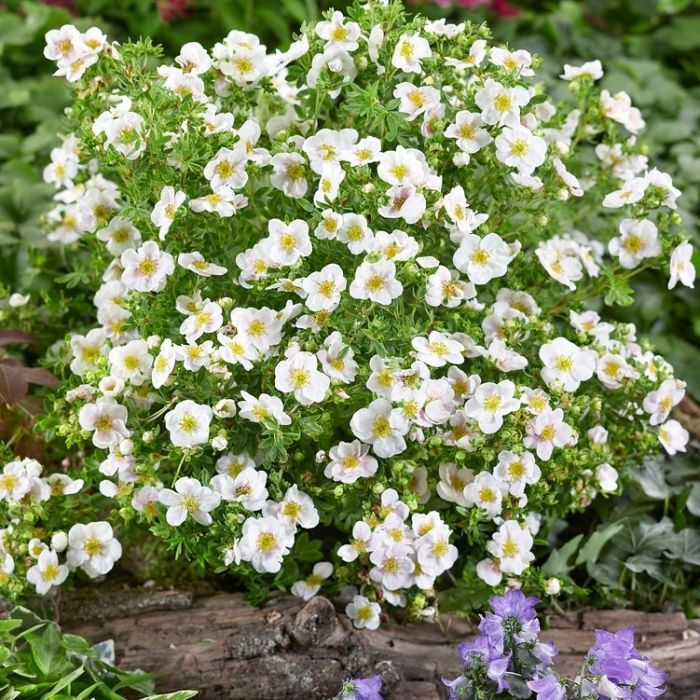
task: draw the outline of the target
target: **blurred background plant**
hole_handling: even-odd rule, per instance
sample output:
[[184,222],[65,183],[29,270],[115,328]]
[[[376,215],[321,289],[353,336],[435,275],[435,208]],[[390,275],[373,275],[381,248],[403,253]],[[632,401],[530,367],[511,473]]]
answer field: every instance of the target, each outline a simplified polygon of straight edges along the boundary
[[[69,101],[64,81],[51,78],[51,65],[42,57],[45,31],[69,22],[83,29],[96,24],[116,40],[149,36],[172,56],[186,41],[197,41],[209,48],[233,28],[256,32],[269,47],[286,46],[300,22],[317,19],[329,6],[344,10],[345,0],[143,0],[55,0],[51,2],[0,0],[0,326],[30,334],[33,343],[6,348],[6,357],[35,368],[52,343],[83,324],[92,312],[91,296],[61,248],[47,244],[41,218],[51,206],[51,189],[43,184],[41,174],[60,127],[62,112]],[[606,71],[602,86],[612,91],[625,90],[642,110],[648,125],[641,137],[653,162],[669,173],[683,193],[678,205],[688,231],[698,248],[697,225],[700,217],[700,63],[695,60],[700,46],[700,0],[562,0],[555,2],[532,0],[439,0],[409,4],[418,12],[455,21],[488,22],[497,40],[538,53],[543,59],[543,78],[562,91],[567,87],[556,79],[563,65],[600,58]],[[597,499],[582,520],[563,523],[547,568],[574,597],[599,604],[658,608],[677,604],[691,613],[700,603],[700,474],[696,451],[670,473],[663,461],[639,466],[639,488],[620,499]],[[632,307],[605,310],[634,323],[686,380],[690,396],[700,400],[700,296],[683,287],[668,295],[665,276],[638,275],[638,300]],[[21,424],[30,433],[34,422],[17,407],[0,405],[0,441]],[[698,407],[686,402],[684,422],[696,437],[700,435],[700,418],[687,415]],[[29,294],[28,302],[11,306],[7,301],[11,293]],[[594,583],[598,594],[590,599],[585,592]]]

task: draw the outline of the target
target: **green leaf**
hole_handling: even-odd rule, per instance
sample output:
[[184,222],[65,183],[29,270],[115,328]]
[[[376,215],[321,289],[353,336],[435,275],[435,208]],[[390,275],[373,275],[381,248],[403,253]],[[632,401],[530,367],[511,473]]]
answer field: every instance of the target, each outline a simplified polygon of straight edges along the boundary
[[182,690],[171,693],[152,695],[142,699],[144,700],[187,700],[197,695],[197,691],[187,690]]
[[602,550],[606,543],[621,531],[624,527],[624,522],[617,522],[593,533],[580,550],[575,562],[576,566],[586,563],[596,563]]
[[686,503],[687,508],[693,515],[700,516],[700,482],[695,482],[692,486],[688,497]]
[[41,673],[45,676],[51,676],[55,671],[54,667],[58,665],[59,659],[59,655],[62,651],[60,643],[61,639],[60,630],[56,624],[49,622],[46,625],[41,637],[32,636],[27,639],[31,646],[33,659]]
[[575,565],[568,562],[574,555],[578,549],[579,544],[583,538],[583,534],[579,534],[571,540],[561,547],[552,551],[547,560],[542,567],[542,573],[548,576],[566,576],[573,567]]
[[70,673],[62,678],[55,686],[52,690],[44,694],[41,698],[41,700],[48,700],[51,698],[55,698],[57,694],[65,688],[69,687],[73,681],[74,681],[82,675],[84,671],[84,667],[81,665]]
[[695,566],[700,566],[700,532],[687,527],[670,540],[665,552],[666,556],[671,559],[679,559],[685,563]]
[[664,500],[671,496],[671,492],[669,486],[666,482],[663,467],[660,460],[654,460],[644,464],[637,475],[637,479],[644,493],[651,498],[658,500]]

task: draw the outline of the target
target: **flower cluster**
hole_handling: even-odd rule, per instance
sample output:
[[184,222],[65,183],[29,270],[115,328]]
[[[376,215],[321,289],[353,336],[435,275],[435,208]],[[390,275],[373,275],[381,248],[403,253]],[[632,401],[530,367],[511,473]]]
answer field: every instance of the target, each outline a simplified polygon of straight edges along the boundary
[[[74,480],[62,472],[42,477],[43,466],[34,459],[27,458],[6,463],[0,473],[0,505],[8,514],[7,525],[0,530],[0,585],[7,586],[16,569],[15,557],[23,551],[30,560],[19,561],[22,574],[38,593],[44,595],[64,582],[70,572],[80,569],[92,579],[109,572],[122,553],[121,545],[114,536],[111,525],[103,521],[73,524],[68,531],[56,530],[48,538],[45,532],[38,531],[43,537],[35,536],[22,543],[19,534],[24,535],[27,521],[32,522],[36,511],[50,506],[49,501],[79,494],[83,486],[83,479]],[[59,554],[65,553],[65,563],[59,563]]]
[[464,663],[464,673],[452,680],[444,680],[453,700],[490,697],[511,698],[535,698],[539,700],[566,700],[577,698],[608,700],[613,698],[650,699],[664,695],[665,675],[634,647],[634,633],[632,628],[626,628],[616,633],[596,630],[594,646],[589,650],[578,676],[572,680],[563,678],[554,671],[552,665],[558,651],[551,643],[544,643],[539,640],[540,626],[535,612],[536,598],[528,598],[518,589],[509,589],[504,595],[490,599],[491,611],[482,616],[478,629],[480,633],[475,641],[462,644],[459,651]]
[[[64,374],[64,392],[47,421],[71,444],[92,445],[85,458],[84,478],[115,503],[127,522],[145,523],[179,552],[234,571],[251,584],[267,573],[306,596],[326,583],[359,585],[351,615],[366,627],[377,626],[381,600],[403,606],[421,616],[432,610],[446,571],[463,585],[499,585],[505,576],[541,590],[533,547],[555,518],[586,507],[598,493],[616,492],[626,468],[663,446],[670,454],[684,450],[689,435],[670,414],[685,392],[669,365],[636,337],[634,326],[605,321],[596,302],[627,303],[630,278],[642,269],[671,266],[671,284],[694,284],[690,248],[674,208],[678,194],[668,176],[650,167],[635,136],[644,123],[626,95],[597,91],[600,62],[564,68],[569,93],[556,105],[532,82],[539,59],[528,52],[490,44],[487,28],[405,17],[401,4],[368,2],[308,26],[286,52],[271,52],[253,35],[234,30],[211,50],[187,43],[172,63],[151,69],[154,48],[141,42],[102,52],[81,78],[70,118],[73,132],[53,154],[46,179],[59,187],[47,235],[76,250],[82,276],[95,280],[96,324],[70,337],[55,370]],[[318,525],[338,539],[327,560],[300,582],[295,554]]]

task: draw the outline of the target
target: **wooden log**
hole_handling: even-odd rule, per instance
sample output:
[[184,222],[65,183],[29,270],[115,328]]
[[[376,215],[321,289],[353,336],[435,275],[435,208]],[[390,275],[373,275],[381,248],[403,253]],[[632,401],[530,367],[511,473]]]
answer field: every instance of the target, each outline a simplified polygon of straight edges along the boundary
[[[441,617],[438,624],[403,625],[385,624],[376,632],[354,630],[348,620],[326,599],[318,596],[307,603],[288,596],[275,596],[259,608],[252,608],[237,594],[220,594],[195,597],[183,592],[136,589],[117,590],[97,588],[61,602],[62,622],[66,628],[96,641],[114,639],[118,663],[126,668],[139,668],[159,674],[158,690],[199,689],[199,700],[278,700],[296,698],[324,700],[334,695],[345,678],[382,673],[387,700],[441,700],[447,697],[441,679],[459,674],[461,666],[456,650],[457,644],[475,634],[471,624],[454,616]],[[552,618],[541,638],[554,641],[561,649],[556,668],[564,673],[575,674],[593,640],[593,629],[598,627],[615,631],[631,624],[639,631],[638,646],[670,674],[668,700],[700,700],[700,632],[696,621],[688,621],[682,613],[663,614],[618,610],[565,615]]]

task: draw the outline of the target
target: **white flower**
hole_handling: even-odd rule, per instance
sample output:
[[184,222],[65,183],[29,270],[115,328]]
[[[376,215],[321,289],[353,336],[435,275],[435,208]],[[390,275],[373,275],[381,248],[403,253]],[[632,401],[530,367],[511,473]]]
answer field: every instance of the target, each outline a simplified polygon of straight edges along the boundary
[[476,293],[473,283],[460,281],[459,273],[441,265],[435,272],[428,277],[426,285],[425,302],[432,307],[443,305],[449,308],[457,307],[466,300],[474,297]]
[[576,439],[572,428],[563,419],[564,414],[561,408],[554,409],[545,409],[533,418],[527,425],[527,435],[522,442],[526,447],[535,449],[539,458],[543,460],[549,460],[555,447],[564,447],[575,443]]
[[203,277],[218,276],[226,274],[227,268],[206,261],[201,253],[194,251],[189,253],[181,253],[178,257],[177,261],[180,266],[197,274]]
[[668,454],[672,456],[679,452],[685,452],[689,438],[689,433],[677,420],[668,420],[660,426],[658,436],[660,442]]
[[[279,504],[271,504],[269,501],[263,511],[265,515],[273,514],[284,524],[293,531],[296,530],[297,526],[307,529],[311,529],[317,526],[319,522],[319,514],[310,496],[303,492],[299,491],[298,486],[295,484],[288,488],[282,500]],[[265,512],[268,508],[272,513]]]
[[367,523],[363,521],[357,521],[353,527],[351,542],[338,548],[338,555],[343,561],[348,562],[354,561],[361,555],[365,554],[371,545],[372,533],[371,529]]
[[209,180],[212,190],[216,191],[224,186],[235,190],[243,187],[249,178],[246,169],[247,158],[245,148],[237,147],[233,149],[221,148],[213,159],[206,164],[203,173],[204,177]]
[[505,126],[513,128],[520,126],[520,108],[528,104],[530,97],[528,90],[520,86],[509,88],[493,80],[489,77],[482,88],[478,90],[475,96],[476,104],[481,108],[483,121],[487,124]]
[[359,595],[355,595],[350,603],[347,604],[345,610],[346,614],[352,621],[355,628],[362,629],[376,630],[380,624],[380,619],[381,607],[378,603],[369,601],[366,597]]
[[180,333],[184,335],[188,343],[193,343],[200,338],[203,334],[216,332],[223,325],[223,313],[220,305],[214,302],[206,302],[197,313],[189,315],[180,326]]
[[347,213],[342,216],[341,224],[337,231],[337,240],[346,244],[350,252],[357,255],[368,250],[373,238],[373,231],[368,227],[366,217],[351,213]]
[[625,219],[620,223],[619,230],[622,235],[611,240],[608,247],[611,254],[619,257],[620,264],[627,269],[631,269],[637,266],[643,259],[660,255],[661,249],[658,239],[658,233],[656,225],[649,220]]
[[595,470],[595,477],[602,492],[607,493],[615,491],[618,485],[618,471],[608,463],[604,463],[597,466]]
[[238,454],[229,453],[217,459],[216,468],[217,473],[227,475],[231,477],[235,477],[247,468],[255,468],[255,463],[251,457],[245,453]]
[[175,190],[173,186],[166,186],[162,188],[159,201],[156,204],[151,214],[151,222],[158,227],[160,240],[164,240],[176,215],[178,208],[184,203],[186,196],[184,192]]
[[639,110],[632,106],[630,96],[626,93],[621,91],[612,96],[608,90],[602,90],[600,97],[600,105],[604,115],[613,120],[621,124],[629,131],[635,135],[645,127],[645,123]]
[[406,449],[406,443],[404,438],[409,428],[408,422],[399,409],[393,408],[389,401],[380,398],[375,400],[366,408],[362,408],[355,412],[350,421],[350,427],[354,435],[363,442],[372,446],[373,450],[377,456],[385,458],[398,454]]
[[466,506],[467,502],[464,494],[466,486],[471,483],[474,478],[472,470],[465,468],[458,468],[454,463],[441,463],[438,470],[440,479],[436,489],[438,496],[445,501],[456,503],[457,505]]
[[696,275],[696,271],[692,261],[693,249],[692,245],[688,241],[680,244],[673,250],[670,260],[670,276],[668,284],[668,289],[673,289],[679,281],[685,286],[693,289]]
[[294,220],[287,224],[278,219],[271,219],[268,224],[270,249],[269,250],[270,258],[276,265],[287,266],[295,265],[301,257],[310,255],[312,248],[308,232],[308,225],[302,220]]
[[172,444],[181,447],[191,447],[208,442],[209,438],[209,428],[213,413],[211,407],[189,400],[185,400],[178,403],[175,408],[165,413],[165,425],[169,432]]
[[596,354],[592,351],[580,348],[565,338],[559,337],[550,342],[542,345],[539,351],[539,356],[543,364],[541,375],[548,387],[559,387],[568,392],[575,392],[579,387],[581,382],[589,379],[593,376],[596,366]]
[[259,358],[258,351],[254,348],[249,339],[239,335],[228,336],[223,333],[217,333],[217,339],[221,344],[219,348],[219,356],[224,362],[232,364],[239,364],[245,369],[249,371],[253,367],[253,363]]
[[396,591],[410,586],[415,567],[415,563],[410,556],[412,549],[409,545],[396,545],[375,549],[370,555],[370,562],[375,565],[369,571],[370,579],[380,584],[389,591]]
[[478,285],[485,284],[495,278],[505,275],[513,256],[511,249],[497,233],[490,233],[482,238],[475,234],[469,232],[462,240],[458,249],[454,254],[453,261],[456,268],[467,275],[470,281]]
[[412,121],[419,116],[437,107],[440,103],[440,92],[434,88],[427,86],[417,86],[410,82],[401,82],[394,88],[393,97],[400,100],[399,111],[408,115],[408,121]]
[[209,55],[202,45],[196,42],[188,42],[181,47],[179,55],[175,58],[175,62],[179,64],[184,72],[199,75],[207,72],[211,66],[211,59]]
[[262,510],[269,495],[266,487],[267,475],[264,471],[259,471],[251,466],[242,469],[234,475],[228,473],[218,474],[212,478],[210,486],[224,500],[239,503],[247,510]]
[[124,345],[113,348],[109,354],[109,360],[110,370],[113,376],[124,380],[128,380],[135,385],[141,385],[145,379],[149,378],[153,359],[149,352],[147,343],[143,340],[138,339],[131,341]]
[[294,583],[290,589],[292,594],[307,601],[316,595],[320,589],[323,581],[331,576],[333,571],[333,565],[329,562],[320,562],[314,565],[312,573],[305,579]]
[[601,79],[603,76],[603,70],[601,62],[597,60],[592,61],[586,62],[579,66],[574,66],[567,64],[564,65],[564,73],[558,77],[560,77],[565,80],[569,81],[584,77],[594,81]]
[[410,34],[402,34],[397,43],[393,54],[391,62],[394,67],[400,70],[409,73],[411,72],[420,73],[422,72],[421,60],[431,57],[431,53],[430,46],[427,40],[414,33]]
[[381,153],[381,141],[377,138],[372,136],[368,136],[361,139],[348,150],[346,157],[349,164],[354,167],[362,166],[379,160]]
[[395,218],[401,218],[408,224],[416,224],[423,216],[426,209],[426,201],[425,196],[412,185],[396,185],[389,188],[386,193],[389,202],[377,211],[382,217],[390,219]]
[[137,249],[128,249],[121,254],[121,265],[123,269],[121,280],[127,289],[131,289],[142,292],[159,292],[164,288],[167,276],[174,272],[174,259],[169,253],[161,251],[156,243],[152,241],[148,241]]
[[326,310],[331,311],[337,307],[340,301],[341,293],[347,288],[347,282],[339,265],[332,263],[325,266],[319,271],[312,273],[302,280],[301,285],[306,295],[305,304],[312,311]]
[[279,398],[263,393],[257,398],[245,391],[241,391],[241,395],[244,400],[238,403],[240,417],[256,423],[261,423],[268,420],[272,420],[281,425],[290,425],[291,419],[284,411],[283,404]]
[[625,181],[620,189],[614,191],[607,194],[602,203],[605,208],[620,208],[624,206],[638,202],[643,198],[648,185],[646,178],[640,177],[634,177]]
[[457,365],[462,364],[464,360],[462,344],[440,332],[436,331],[432,331],[427,338],[419,337],[412,340],[412,346],[416,352],[416,359],[432,367],[442,367],[449,363]]
[[281,568],[283,559],[289,552],[294,540],[294,534],[275,517],[268,516],[260,518],[248,518],[243,524],[241,538],[238,543],[238,549],[241,559],[250,562],[256,571],[263,573],[277,573]]
[[509,520],[500,526],[499,530],[493,534],[492,539],[487,545],[487,549],[491,555],[498,559],[500,571],[507,574],[521,575],[528,567],[530,562],[534,560],[534,555],[530,552],[533,545],[533,539],[528,529],[522,527],[517,521]]
[[617,389],[621,387],[626,379],[635,379],[639,377],[639,372],[630,365],[622,355],[606,352],[598,358],[596,370],[596,375],[601,382],[608,388],[613,389]]
[[355,51],[359,46],[358,42],[361,32],[360,26],[356,23],[351,21],[347,21],[341,12],[335,11],[332,15],[330,20],[318,22],[315,27],[315,31],[318,36],[326,41],[328,45],[333,46],[348,51]]
[[195,342],[191,342],[185,345],[179,345],[174,347],[175,359],[182,362],[185,369],[192,372],[196,372],[203,367],[208,367],[211,363],[211,358],[214,348],[212,341],[206,341],[201,344]]
[[91,330],[84,336],[78,334],[74,335],[70,338],[70,344],[73,355],[73,359],[70,365],[70,371],[79,376],[97,368],[97,360],[105,354],[107,335],[104,330],[99,328]]
[[375,263],[366,261],[360,264],[356,270],[354,279],[350,286],[350,295],[356,299],[366,299],[382,305],[388,305],[402,294],[403,286],[400,281],[396,279],[396,265],[391,261],[381,260]]
[[644,410],[650,414],[650,425],[658,425],[664,422],[670,414],[672,408],[680,402],[685,395],[685,382],[672,378],[668,378],[662,382],[658,389],[652,391],[644,398],[643,405]]
[[30,483],[25,469],[20,462],[15,461],[9,463],[4,466],[3,471],[0,475],[0,499],[4,499],[12,501],[18,501],[26,495],[30,489]]
[[492,518],[496,517],[501,511],[503,495],[508,491],[506,484],[500,479],[495,477],[490,473],[486,471],[479,473],[464,489],[464,496],[468,506],[475,506],[484,510],[487,515]]
[[196,479],[188,477],[181,477],[174,483],[174,490],[168,489],[162,489],[159,494],[159,501],[167,507],[166,518],[168,524],[174,527],[180,526],[189,516],[199,524],[207,526],[212,523],[211,511],[218,507],[221,499],[219,494],[204,486]]
[[525,490],[526,485],[537,483],[541,476],[541,470],[537,465],[532,454],[528,452],[517,454],[510,451],[504,450],[498,453],[498,463],[494,470],[494,475],[508,484],[508,492],[513,495],[519,497],[523,495]]
[[481,431],[487,434],[497,433],[503,424],[503,417],[508,414],[519,409],[521,401],[514,397],[515,391],[515,385],[509,379],[498,383],[487,382],[480,385],[476,390],[473,397],[468,400],[465,406],[465,412],[468,417],[477,421]]
[[306,406],[323,401],[330,384],[329,378],[318,370],[318,360],[314,354],[304,351],[298,351],[276,365],[275,370],[275,387],[284,393],[293,393],[296,400],[303,405]]
[[531,53],[521,49],[514,52],[502,47],[492,47],[490,50],[489,59],[492,64],[503,67],[510,72],[516,74],[521,77],[531,77],[535,74],[531,67],[532,61]]
[[369,447],[355,440],[351,442],[341,442],[330,449],[329,454],[330,461],[324,469],[324,475],[328,478],[343,483],[355,483],[357,479],[371,477],[377,472],[378,464],[377,460],[369,454]]
[[518,125],[512,128],[505,126],[495,140],[497,158],[507,166],[515,168],[521,173],[530,174],[545,161],[547,146],[545,141],[523,126]]
[[287,196],[293,198],[301,198],[306,194],[308,187],[308,182],[305,178],[306,170],[305,171],[306,162],[303,156],[297,153],[281,153],[271,157],[271,163],[274,172],[270,177],[270,181],[273,186],[280,190]]
[[92,439],[94,445],[99,448],[105,448],[118,445],[122,439],[128,437],[132,433],[126,428],[127,414],[127,409],[110,398],[103,398],[93,403],[88,403],[81,408],[78,417],[81,428],[93,432]]
[[456,140],[457,147],[465,153],[470,154],[475,153],[492,141],[492,138],[486,129],[482,128],[484,124],[481,114],[471,112],[464,110],[459,110],[455,116],[455,123],[449,125],[445,131],[445,136]]
[[496,586],[500,584],[502,579],[502,573],[497,562],[490,558],[486,558],[478,562],[475,568],[477,576],[489,586]]
[[327,129],[321,129],[312,136],[305,140],[302,149],[308,156],[311,168],[315,173],[322,175],[334,170],[340,170],[340,162],[346,159],[346,154],[357,141],[359,133],[353,129],[345,129],[338,131]]
[[334,332],[324,340],[324,347],[317,351],[317,356],[320,362],[324,372],[330,379],[339,381],[346,384],[351,384],[357,375],[358,365],[354,358],[354,351],[343,342],[342,338],[338,332]]
[[265,353],[281,342],[283,325],[275,311],[267,307],[259,308],[236,308],[231,311],[231,321],[237,330],[240,336],[261,352]]
[[140,242],[142,238],[141,233],[129,220],[118,216],[111,219],[107,226],[97,231],[96,236],[99,240],[106,242],[107,250],[113,255],[118,256],[125,250],[132,248]]
[[91,579],[106,574],[113,568],[114,562],[122,556],[122,549],[121,545],[114,536],[112,528],[108,522],[100,521],[86,524],[74,524],[68,532],[68,549],[66,557],[67,563],[71,568],[82,568]]
[[45,549],[39,556],[36,564],[29,568],[26,575],[28,582],[35,586],[37,594],[44,595],[48,593],[54,586],[58,586],[65,581],[69,573],[69,567],[59,563],[57,554],[54,550]]

